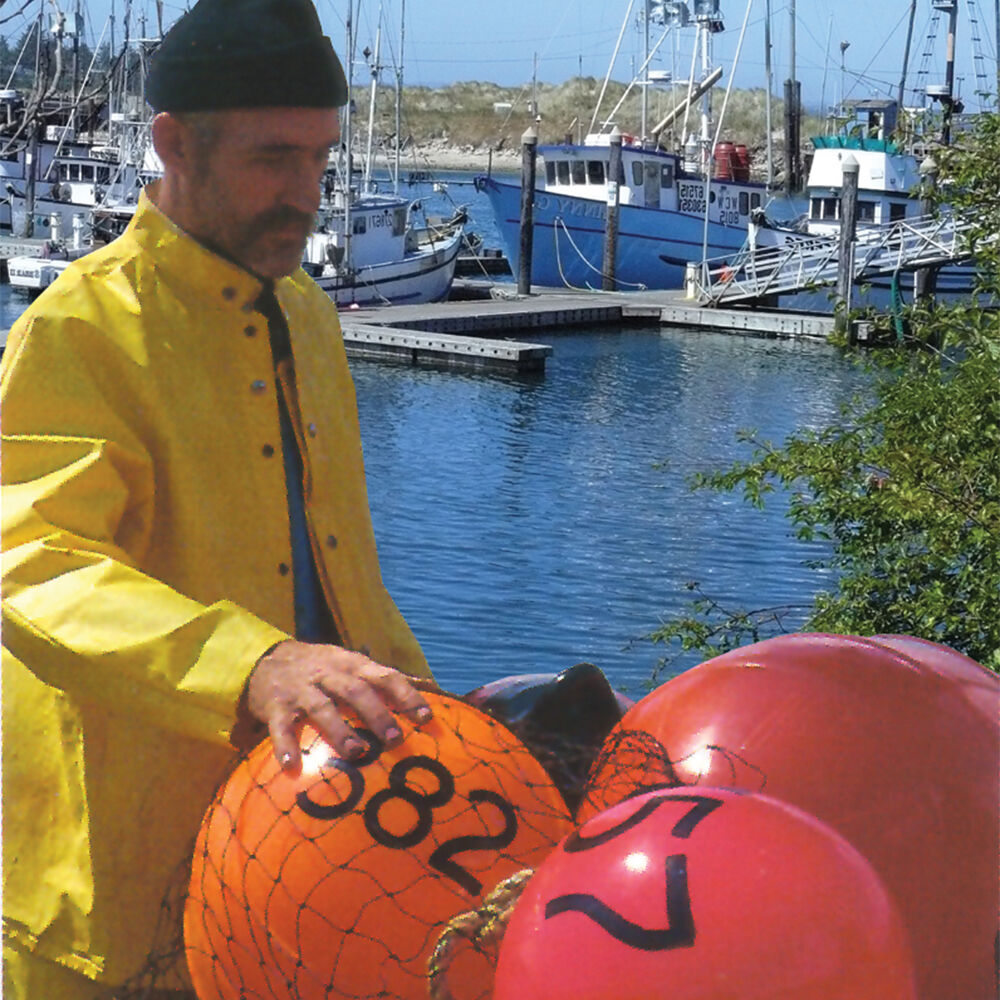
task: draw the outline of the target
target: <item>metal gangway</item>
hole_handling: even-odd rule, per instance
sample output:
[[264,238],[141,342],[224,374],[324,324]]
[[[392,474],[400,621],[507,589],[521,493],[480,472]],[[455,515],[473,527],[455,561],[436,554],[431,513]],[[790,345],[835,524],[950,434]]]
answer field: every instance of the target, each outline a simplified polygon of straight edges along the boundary
[[[839,264],[839,237],[788,233],[784,242],[769,246],[753,246],[749,240],[734,256],[704,260],[687,279],[694,282],[694,296],[704,305],[717,305],[758,300],[773,296],[837,284]],[[859,229],[851,249],[852,282],[857,284],[878,276],[972,259],[976,251],[968,235],[974,224],[970,221],[943,212],[940,216],[925,216]]]

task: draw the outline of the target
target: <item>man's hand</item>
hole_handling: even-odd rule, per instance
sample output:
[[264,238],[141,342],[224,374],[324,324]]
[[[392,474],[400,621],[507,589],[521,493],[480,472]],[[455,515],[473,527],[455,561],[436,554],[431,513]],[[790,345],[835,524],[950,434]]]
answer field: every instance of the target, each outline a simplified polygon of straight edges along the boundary
[[392,712],[405,713],[416,725],[428,721],[432,712],[413,684],[412,679],[361,654],[338,647],[287,640],[280,643],[258,661],[247,683],[246,703],[251,713],[268,727],[276,758],[283,768],[296,768],[301,760],[295,730],[297,722],[306,717],[335,750],[346,758],[358,756],[368,748],[341,715],[338,705],[353,709],[367,727],[387,745],[399,743],[402,734]]

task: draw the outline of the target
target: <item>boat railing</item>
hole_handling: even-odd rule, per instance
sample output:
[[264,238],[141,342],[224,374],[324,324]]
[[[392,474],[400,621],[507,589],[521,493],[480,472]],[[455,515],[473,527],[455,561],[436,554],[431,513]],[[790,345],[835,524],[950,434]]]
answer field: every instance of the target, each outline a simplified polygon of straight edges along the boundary
[[[836,285],[838,277],[840,253],[838,237],[789,234],[785,242],[770,246],[751,246],[748,242],[737,254],[702,261],[688,278],[695,286],[689,291],[705,305],[757,300],[775,295]],[[970,238],[974,220],[943,214],[901,220],[885,226],[871,226],[859,231],[853,244],[851,269],[854,283],[882,275],[966,260],[975,257],[978,248]]]

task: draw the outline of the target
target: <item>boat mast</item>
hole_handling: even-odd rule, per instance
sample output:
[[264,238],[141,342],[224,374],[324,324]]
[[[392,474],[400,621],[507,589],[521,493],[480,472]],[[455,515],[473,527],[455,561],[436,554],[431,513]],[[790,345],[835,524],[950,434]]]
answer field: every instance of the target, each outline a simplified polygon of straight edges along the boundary
[[374,142],[375,120],[378,79],[381,71],[380,60],[382,5],[379,5],[379,20],[377,29],[373,61],[371,67],[371,76],[367,141],[366,148],[366,157],[363,186],[365,193],[370,191],[372,167],[374,156],[373,146]]
[[771,0],[766,0],[765,7],[764,35],[765,57],[765,71],[767,92],[765,106],[765,124],[767,136],[766,141],[767,187],[768,191],[773,187],[774,179],[773,156],[772,109],[772,97],[773,83],[771,59],[771,52],[772,48],[770,31],[771,21]]
[[650,83],[648,67],[650,59],[650,36],[649,29],[650,7],[652,0],[645,0],[643,10],[644,56],[641,101],[641,125],[640,136],[644,143],[647,136],[648,108],[648,94]]
[[942,101],[944,111],[942,133],[942,143],[946,146],[950,145],[951,123],[954,108],[956,104],[954,90],[955,44],[957,26],[958,6],[957,0],[953,0],[949,7],[949,19],[946,56],[946,67],[945,94]]
[[403,61],[405,34],[405,0],[401,0],[400,33],[400,45],[396,78],[395,109],[395,149],[393,186],[395,195],[399,193],[400,165],[400,154],[401,110],[403,67]]
[[342,192],[344,220],[342,266],[346,274],[351,272],[351,261],[352,221],[351,215],[353,162],[352,149],[353,64],[354,50],[353,25],[353,0],[349,1],[346,22],[346,66],[347,100],[343,112],[342,143],[344,151],[344,163],[345,173]]
[[916,11],[917,0],[911,0],[907,32],[904,51],[902,71],[898,89],[897,100],[899,112],[901,115],[904,109],[905,91],[905,84],[908,71],[909,56]]

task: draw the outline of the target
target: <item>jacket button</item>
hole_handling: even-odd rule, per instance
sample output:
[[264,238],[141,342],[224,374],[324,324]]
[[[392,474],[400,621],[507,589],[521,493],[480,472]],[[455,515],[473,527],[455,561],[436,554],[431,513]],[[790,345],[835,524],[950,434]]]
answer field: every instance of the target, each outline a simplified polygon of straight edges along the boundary
[[244,313],[250,313],[255,311],[255,305],[253,301],[247,301],[242,304],[241,309]]
[[252,382],[250,387],[252,392],[259,394],[265,391],[267,387],[267,383],[263,380],[258,379]]
[[255,326],[249,325],[244,328],[244,332],[247,337],[251,337],[255,336],[257,331]]
[[222,289],[221,295],[227,300],[231,300],[235,298],[236,294],[236,288],[229,286],[227,286]]
[[283,562],[279,564],[278,569],[279,574],[283,576],[287,576],[290,571],[290,566],[286,563]]
[[307,427],[308,434],[312,437],[316,437],[318,432],[317,425],[314,423],[310,422]]
[[264,444],[261,450],[263,457],[269,458],[273,456],[275,452],[274,447],[270,444]]
[[338,541],[335,535],[331,534],[326,537],[326,544],[329,548],[334,549],[338,547]]

